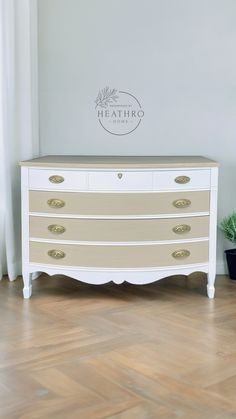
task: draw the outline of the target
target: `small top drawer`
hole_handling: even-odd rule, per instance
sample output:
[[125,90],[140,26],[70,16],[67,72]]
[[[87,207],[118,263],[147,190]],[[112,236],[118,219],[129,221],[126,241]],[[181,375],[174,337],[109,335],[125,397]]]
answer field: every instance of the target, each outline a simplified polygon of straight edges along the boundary
[[29,189],[38,189],[61,190],[85,190],[87,182],[86,181],[86,176],[87,176],[86,172],[80,171],[53,170],[53,169],[48,170],[44,169],[29,169]]
[[89,173],[89,190],[99,191],[133,191],[152,190],[152,172],[144,171],[118,171],[95,171]]
[[164,171],[157,171],[154,173],[153,184],[154,190],[175,190],[198,189],[210,189],[211,175],[211,171],[206,169],[196,170],[188,170],[180,169],[182,170]]

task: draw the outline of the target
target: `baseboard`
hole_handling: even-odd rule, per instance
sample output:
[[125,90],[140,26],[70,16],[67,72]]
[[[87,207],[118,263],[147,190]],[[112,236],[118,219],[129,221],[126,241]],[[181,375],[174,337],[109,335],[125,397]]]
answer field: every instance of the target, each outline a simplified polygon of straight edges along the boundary
[[222,260],[221,262],[217,262],[216,267],[216,273],[220,275],[223,275],[228,274],[227,271],[227,269],[224,262]]

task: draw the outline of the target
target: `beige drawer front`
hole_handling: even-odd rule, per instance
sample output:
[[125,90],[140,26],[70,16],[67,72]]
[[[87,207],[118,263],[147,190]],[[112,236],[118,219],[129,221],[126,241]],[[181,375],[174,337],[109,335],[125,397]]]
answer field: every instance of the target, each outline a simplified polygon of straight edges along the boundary
[[208,237],[209,233],[209,216],[171,219],[149,219],[127,220],[118,220],[78,219],[73,219],[46,217],[40,217],[30,216],[30,237],[55,240],[92,241],[109,241],[113,242],[146,241],[173,240]]
[[198,189],[210,189],[211,177],[211,172],[209,169],[195,170],[186,170],[182,170],[164,171],[158,171],[154,172],[153,177],[153,186],[154,190],[162,191],[163,190],[175,190]]
[[29,188],[32,189],[66,190],[85,190],[87,186],[87,173],[83,171],[69,171],[71,170],[65,171],[61,170],[33,169],[29,169]]
[[141,172],[124,171],[120,171],[95,171],[89,173],[89,189],[96,191],[124,191],[128,190],[131,191],[152,190],[152,172],[140,171]]
[[206,263],[208,260],[208,242],[187,243],[180,245],[173,244],[171,245],[122,245],[118,246],[108,245],[64,245],[35,242],[30,242],[30,262],[35,263],[50,264],[64,266],[73,266],[107,268],[134,268],[183,265],[197,263]]
[[209,191],[157,193],[88,193],[54,192],[30,191],[29,196],[29,202],[30,212],[37,212],[61,214],[74,214],[90,216],[90,215],[105,216],[145,215],[168,214],[181,214],[188,213],[205,212],[209,211]]

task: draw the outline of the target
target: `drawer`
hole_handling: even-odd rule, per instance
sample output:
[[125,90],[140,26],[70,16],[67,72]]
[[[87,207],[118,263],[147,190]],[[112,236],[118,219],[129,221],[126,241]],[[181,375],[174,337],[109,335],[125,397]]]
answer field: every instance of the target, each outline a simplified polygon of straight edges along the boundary
[[158,171],[154,172],[153,177],[153,186],[154,190],[175,190],[198,189],[210,189],[211,179],[211,172],[209,169],[193,170],[186,170],[166,171]]
[[38,189],[61,190],[85,190],[87,183],[87,173],[82,171],[69,171],[57,170],[35,169],[29,169],[29,189]]
[[151,190],[153,187],[152,182],[153,176],[152,172],[140,171],[134,171],[136,172],[128,171],[95,171],[89,173],[89,189],[96,191],[124,191],[128,190],[132,191]]
[[30,262],[44,264],[66,266],[109,268],[131,268],[154,267],[182,265],[200,263],[206,263],[208,260],[208,242],[202,241],[203,242],[187,243],[180,245],[175,244],[159,245],[94,245],[75,245],[71,244],[66,245],[49,243],[30,242]]
[[168,214],[178,214],[204,212],[209,212],[209,191],[183,192],[144,193],[109,193],[65,192],[29,191],[29,204],[30,212],[36,212],[62,214],[74,214],[88,216],[115,216],[119,218],[119,216],[126,216],[134,215],[138,216]]
[[149,241],[172,240],[186,239],[208,237],[209,233],[209,217],[205,216],[171,219],[142,219],[130,220],[76,219],[30,216],[30,237],[57,240],[90,241],[124,242],[135,241]]

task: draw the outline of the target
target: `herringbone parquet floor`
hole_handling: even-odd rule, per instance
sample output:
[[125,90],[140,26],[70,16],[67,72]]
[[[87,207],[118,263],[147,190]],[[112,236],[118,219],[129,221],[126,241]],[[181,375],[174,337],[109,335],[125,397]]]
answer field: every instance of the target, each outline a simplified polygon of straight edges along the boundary
[[223,276],[217,276],[216,300],[209,300],[205,294],[205,275],[195,275],[188,278],[180,277],[170,278],[151,285],[142,286],[122,285],[90,286],[65,277],[50,277],[43,275],[34,282],[32,300],[22,300],[22,279],[11,283],[5,278],[0,283],[0,418],[25,419],[47,418],[54,419],[134,419],[225,419],[236,418],[236,284]]

